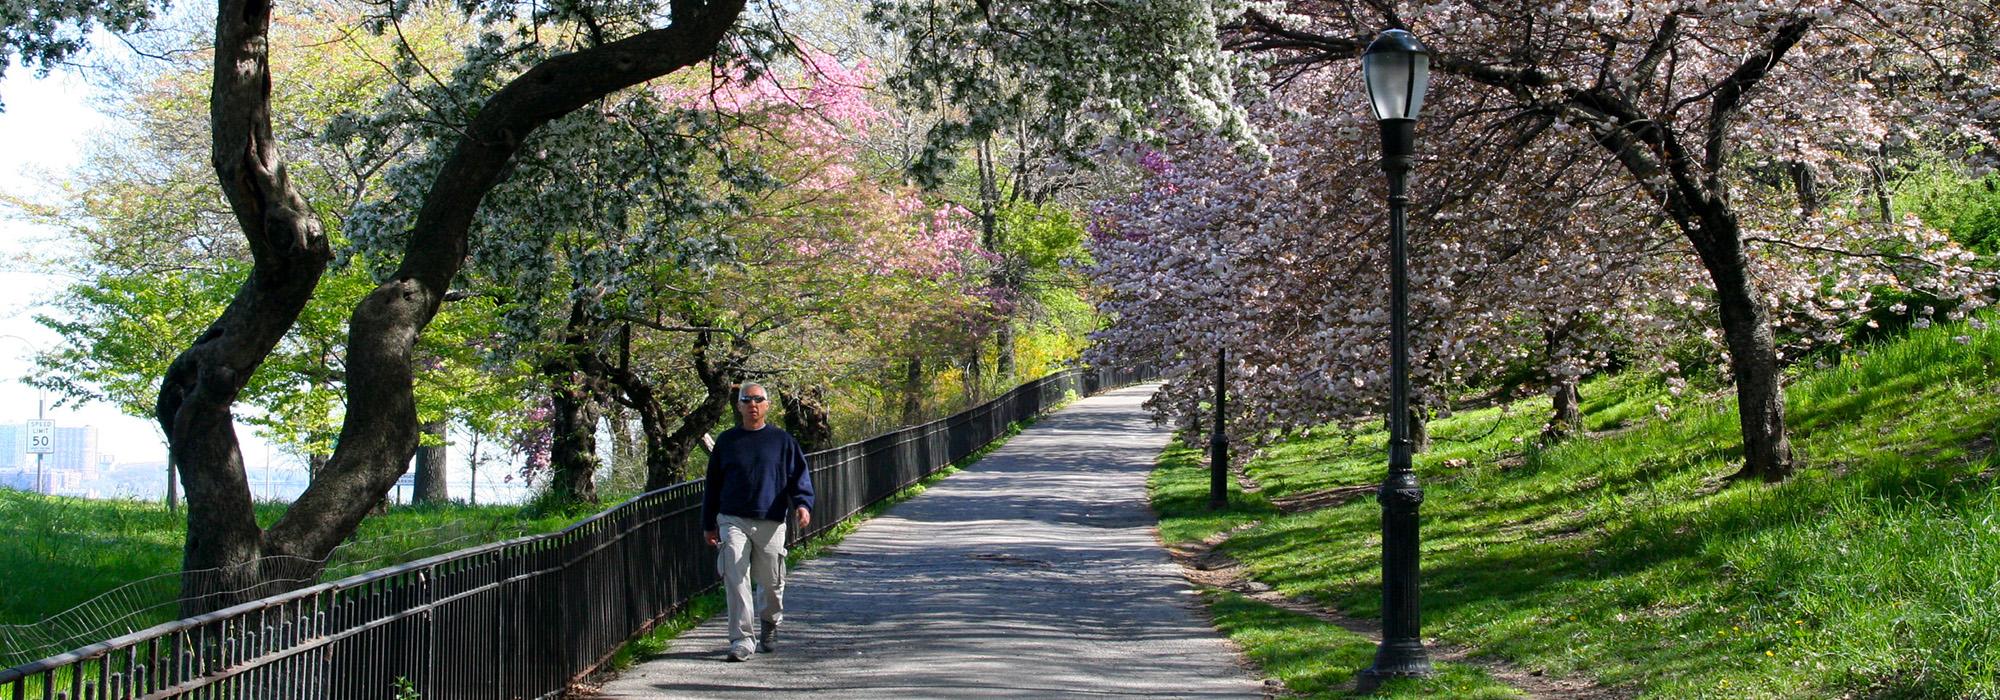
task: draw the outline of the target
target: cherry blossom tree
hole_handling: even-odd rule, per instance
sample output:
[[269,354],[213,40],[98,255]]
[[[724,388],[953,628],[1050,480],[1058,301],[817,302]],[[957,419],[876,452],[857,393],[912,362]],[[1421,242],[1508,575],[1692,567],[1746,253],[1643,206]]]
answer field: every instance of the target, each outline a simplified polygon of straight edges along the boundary
[[[1481,198],[1516,198],[1540,191],[1537,181],[1493,164],[1566,152],[1543,143],[1591,145],[1566,165],[1602,173],[1599,196],[1637,201],[1644,221],[1656,220],[1677,236],[1706,276],[1736,389],[1746,457],[1738,476],[1780,480],[1794,469],[1784,425],[1778,329],[1812,313],[1779,315],[1772,304],[1817,299],[1852,269],[1959,297],[1978,284],[1959,275],[1963,254],[1911,219],[1857,217],[1851,207],[1821,207],[1821,184],[1880,178],[1885,153],[1921,141],[1993,148],[2000,103],[1995,101],[1995,7],[1966,0],[1921,0],[1883,5],[1822,0],[1769,3],[1439,2],[1411,5],[1372,2],[1196,3],[1178,18],[1128,6],[1073,8],[1024,3],[993,11],[985,3],[913,2],[899,17],[931,16],[942,31],[911,21],[899,26],[918,45],[929,37],[971,34],[1002,58],[1035,65],[1044,94],[1111,122],[1127,135],[1158,135],[1163,114],[1239,136],[1250,132],[1243,104],[1259,90],[1321,86],[1319,93],[1290,95],[1312,103],[1342,102],[1361,115],[1356,59],[1380,28],[1408,28],[1432,46],[1433,94],[1421,130],[1419,180],[1476,177]],[[968,126],[1007,103],[985,97],[948,58],[913,63],[909,80],[943,99],[967,101]],[[1803,206],[1774,208],[1750,205],[1770,181],[1790,183]],[[1441,135],[1463,132],[1509,138],[1482,159]],[[1312,138],[1347,141],[1356,160],[1373,150],[1363,125],[1351,132],[1320,132]],[[1793,257],[1823,262],[1783,266],[1799,272],[1779,275],[1772,268]],[[1113,51],[1060,51],[1079,42],[1119,48]],[[1855,303],[1839,293],[1822,310]]]
[[[1274,101],[1253,112],[1271,159],[1246,159],[1228,142],[1187,129],[1173,131],[1166,151],[1135,144],[1126,155],[1148,177],[1141,192],[1101,203],[1095,222],[1096,280],[1108,290],[1103,310],[1115,319],[1090,356],[1101,363],[1163,358],[1168,381],[1152,407],[1191,429],[1204,424],[1212,358],[1219,349],[1229,351],[1234,438],[1257,443],[1280,431],[1380,414],[1387,375],[1386,251],[1379,241],[1383,214],[1373,188],[1356,183],[1377,167],[1357,141],[1374,137],[1364,119],[1341,104],[1313,109],[1279,109]],[[1494,164],[1525,176],[1533,170],[1540,187],[1520,198],[1483,198],[1470,191],[1482,177],[1446,177],[1420,185],[1412,272],[1413,372],[1419,404],[1441,410],[1452,392],[1522,360],[1573,414],[1576,379],[1610,359],[1602,340],[1613,328],[1624,336],[1668,334],[1673,303],[1633,294],[1641,286],[1677,283],[1686,270],[1656,255],[1662,236],[1628,224],[1632,213],[1588,196],[1599,183],[1590,171],[1563,167],[1574,154],[1556,152]],[[1484,155],[1511,141],[1470,138],[1452,144],[1467,154]]]
[[[979,256],[963,210],[934,204],[867,165],[857,144],[879,116],[867,99],[868,71],[851,69],[822,54],[805,52],[791,62],[672,82],[616,97],[555,122],[531,139],[510,178],[482,211],[465,284],[506,301],[509,354],[539,368],[549,398],[551,487],[562,500],[595,501],[596,430],[605,407],[616,405],[635,414],[645,443],[646,487],[659,488],[688,477],[683,465],[701,438],[725,417],[736,381],[779,373],[829,375],[847,355],[831,347],[880,347],[841,339],[842,334],[954,308],[965,261]],[[354,238],[374,252],[399,245],[421,190],[406,188],[354,218]],[[430,90],[372,113],[405,115],[358,127],[355,138],[381,140],[397,130],[434,131],[431,106],[453,101],[444,90]],[[420,159],[404,165],[390,180],[423,183],[434,163]],[[787,405],[802,412],[813,410],[801,398]]]

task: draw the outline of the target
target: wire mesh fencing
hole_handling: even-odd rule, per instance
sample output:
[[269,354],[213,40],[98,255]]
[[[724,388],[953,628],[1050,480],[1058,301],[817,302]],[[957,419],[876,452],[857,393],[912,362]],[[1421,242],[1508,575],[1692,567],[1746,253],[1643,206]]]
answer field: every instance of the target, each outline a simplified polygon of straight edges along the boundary
[[[649,492],[555,533],[491,543],[311,586],[202,615],[158,625],[0,672],[0,700],[118,700],[129,698],[373,699],[419,696],[428,700],[554,697],[609,658],[624,642],[718,583],[712,553],[701,541],[702,482],[695,480]],[[1068,398],[1140,381],[1149,373],[1134,369],[1070,369],[1037,379],[966,412],[808,455],[817,493],[812,526],[791,535],[792,545],[822,536],[869,506],[993,442],[1015,422],[1035,417]]]

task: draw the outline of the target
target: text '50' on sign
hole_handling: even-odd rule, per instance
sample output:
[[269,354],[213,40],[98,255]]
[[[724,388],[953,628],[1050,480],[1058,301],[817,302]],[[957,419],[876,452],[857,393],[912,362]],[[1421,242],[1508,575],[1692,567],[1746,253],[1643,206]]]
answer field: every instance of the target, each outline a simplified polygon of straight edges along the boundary
[[55,429],[53,420],[38,419],[26,421],[27,433],[27,446],[26,453],[31,454],[50,454],[54,452],[54,437]]

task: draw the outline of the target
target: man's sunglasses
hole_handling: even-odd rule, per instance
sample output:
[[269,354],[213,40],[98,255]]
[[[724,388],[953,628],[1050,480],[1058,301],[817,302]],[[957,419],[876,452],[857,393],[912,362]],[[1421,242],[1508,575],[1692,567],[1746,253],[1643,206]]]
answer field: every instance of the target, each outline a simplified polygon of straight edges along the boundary
[[768,397],[762,396],[745,396],[739,398],[739,401],[746,403],[762,403],[766,401]]

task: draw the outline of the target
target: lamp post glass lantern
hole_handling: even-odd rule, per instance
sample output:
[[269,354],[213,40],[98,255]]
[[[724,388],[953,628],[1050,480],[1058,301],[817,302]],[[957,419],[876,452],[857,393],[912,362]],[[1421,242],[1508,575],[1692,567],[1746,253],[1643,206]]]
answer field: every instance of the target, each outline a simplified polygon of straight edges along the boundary
[[1428,676],[1434,673],[1420,634],[1418,512],[1424,495],[1412,469],[1408,395],[1406,209],[1406,180],[1413,163],[1415,123],[1422,106],[1428,82],[1429,51],[1409,32],[1390,28],[1372,41],[1362,58],[1365,87],[1383,136],[1383,168],[1389,179],[1391,307],[1391,381],[1389,459],[1387,475],[1377,494],[1382,510],[1383,637],[1373,665],[1362,672],[1360,684],[1365,691],[1390,678]]

